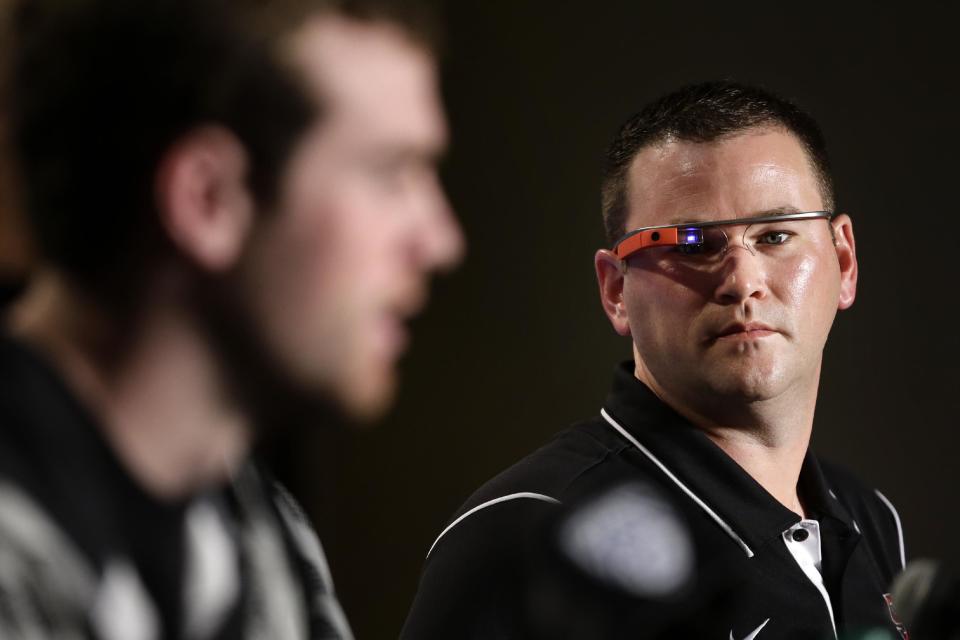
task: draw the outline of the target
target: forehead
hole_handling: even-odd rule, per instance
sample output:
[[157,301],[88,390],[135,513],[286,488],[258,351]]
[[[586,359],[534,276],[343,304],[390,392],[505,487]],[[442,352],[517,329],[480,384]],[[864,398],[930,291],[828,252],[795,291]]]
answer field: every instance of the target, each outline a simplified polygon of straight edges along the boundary
[[328,128],[349,129],[356,135],[397,137],[419,145],[440,146],[445,142],[446,130],[438,93],[435,63],[429,52],[409,38],[398,28],[387,23],[361,22],[338,16],[322,14],[306,22],[290,39],[288,50],[308,89],[324,110],[323,119]]
[[672,139],[642,149],[628,168],[627,228],[689,221],[745,217],[775,210],[812,211],[824,208],[818,181],[805,150],[794,135],[781,129],[755,129],[706,143]]

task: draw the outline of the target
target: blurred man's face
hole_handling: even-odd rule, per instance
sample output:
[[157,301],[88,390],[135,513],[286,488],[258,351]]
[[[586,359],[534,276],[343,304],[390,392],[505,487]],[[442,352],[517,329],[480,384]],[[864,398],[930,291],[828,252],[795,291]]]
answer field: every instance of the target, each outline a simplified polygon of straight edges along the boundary
[[301,389],[313,389],[332,397],[353,417],[374,418],[388,407],[396,384],[396,363],[408,345],[407,321],[425,305],[431,272],[456,264],[464,248],[461,233],[439,183],[434,163],[446,144],[446,127],[438,94],[435,64],[428,52],[390,25],[357,22],[325,15],[308,22],[292,37],[289,50],[308,88],[324,108],[317,124],[303,137],[288,166],[278,211],[267,216],[255,234],[243,272],[256,324],[275,360]]

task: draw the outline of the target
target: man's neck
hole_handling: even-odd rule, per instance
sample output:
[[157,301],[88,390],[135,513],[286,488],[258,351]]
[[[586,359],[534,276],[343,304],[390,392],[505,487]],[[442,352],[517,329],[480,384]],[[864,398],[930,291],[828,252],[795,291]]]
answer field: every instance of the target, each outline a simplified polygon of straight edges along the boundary
[[805,435],[783,442],[772,444],[752,432],[730,427],[707,427],[702,430],[715,444],[736,462],[769,493],[784,506],[802,517],[807,515],[797,490],[800,472],[809,442],[809,428]]
[[80,295],[55,273],[40,273],[22,301],[14,310],[11,319],[12,332],[37,347],[49,357],[74,392],[97,419],[105,438],[125,468],[146,491],[161,499],[179,499],[226,481],[246,456],[250,445],[250,428],[244,415],[226,392],[216,358],[197,327],[181,309],[147,300],[133,327],[118,327],[100,307]]
[[722,411],[684,401],[659,385],[653,376],[638,366],[635,376],[646,384],[660,399],[686,418],[738,464],[776,500],[802,517],[806,516],[797,488],[800,472],[810,442],[817,388],[794,390],[771,400],[739,402],[735,399],[724,399]]

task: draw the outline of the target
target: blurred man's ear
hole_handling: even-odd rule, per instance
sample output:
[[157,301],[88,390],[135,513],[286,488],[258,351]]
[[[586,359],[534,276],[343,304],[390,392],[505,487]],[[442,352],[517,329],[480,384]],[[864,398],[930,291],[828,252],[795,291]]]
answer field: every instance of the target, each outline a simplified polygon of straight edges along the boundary
[[858,268],[855,241],[852,221],[847,214],[839,214],[831,222],[840,270],[841,283],[839,303],[838,308],[842,310],[849,308],[855,301],[858,275]]
[[612,252],[606,249],[600,249],[595,255],[595,267],[599,288],[602,306],[614,329],[620,335],[625,336],[630,335],[630,329],[623,297],[624,271],[622,261]]
[[223,127],[209,126],[193,130],[175,143],[163,157],[156,179],[156,199],[161,225],[185,258],[204,269],[213,272],[229,270],[235,263],[245,244],[253,223],[254,209],[253,199],[246,185],[247,155],[241,142],[233,133]]

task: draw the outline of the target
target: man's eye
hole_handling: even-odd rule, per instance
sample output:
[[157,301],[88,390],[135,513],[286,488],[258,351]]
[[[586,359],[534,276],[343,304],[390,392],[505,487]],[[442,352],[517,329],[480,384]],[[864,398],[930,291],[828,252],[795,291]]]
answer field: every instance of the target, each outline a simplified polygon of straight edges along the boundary
[[791,233],[784,231],[770,231],[762,234],[758,237],[757,242],[758,244],[779,245],[786,244],[792,235]]

